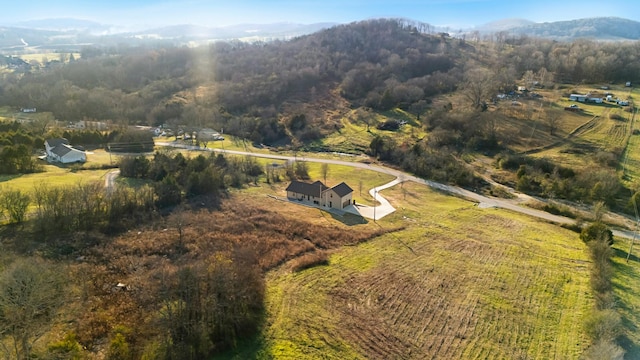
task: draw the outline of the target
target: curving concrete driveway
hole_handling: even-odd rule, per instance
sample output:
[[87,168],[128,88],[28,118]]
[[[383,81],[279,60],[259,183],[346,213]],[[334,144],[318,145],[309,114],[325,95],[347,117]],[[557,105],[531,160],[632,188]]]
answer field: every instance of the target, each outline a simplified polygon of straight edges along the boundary
[[392,213],[396,210],[379,192],[383,190],[394,186],[402,182],[400,176],[389,183],[370,189],[369,194],[380,204],[375,206],[359,205],[351,205],[345,208],[344,211],[365,217],[376,221]]

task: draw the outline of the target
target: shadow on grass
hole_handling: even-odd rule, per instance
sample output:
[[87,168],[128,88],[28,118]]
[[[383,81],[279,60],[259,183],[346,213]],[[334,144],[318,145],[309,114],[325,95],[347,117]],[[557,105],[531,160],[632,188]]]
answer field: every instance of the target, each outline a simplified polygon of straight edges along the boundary
[[618,337],[617,342],[619,346],[625,350],[625,354],[624,359],[627,360],[640,360],[640,345],[635,343],[625,335]]
[[0,175],[0,183],[3,182],[9,181],[20,177],[23,175],[21,174],[17,174],[13,175]]
[[631,262],[640,263],[640,258],[633,254],[632,253],[629,257],[629,262],[627,265],[626,260],[628,253],[628,251],[623,250],[616,248],[614,248],[614,256],[622,259],[626,259],[624,264],[619,263],[615,263],[613,264],[616,269],[616,270],[623,271],[627,271],[626,267],[630,266]]
[[329,213],[333,219],[338,221],[348,226],[353,226],[357,225],[366,224],[370,221],[361,216],[349,213],[344,213],[346,214],[341,215],[331,212],[329,212]]
[[[626,351],[625,359],[636,359],[640,360],[640,343],[636,342],[625,334],[635,334],[639,331],[638,326],[640,322],[640,315],[632,304],[627,303],[618,297],[617,302],[618,313],[622,316],[623,335],[618,337],[617,342]],[[634,255],[630,256],[628,264],[626,261],[627,251],[616,248],[614,248],[614,256],[621,260],[611,263],[616,273],[624,277],[628,277],[632,278],[639,261],[638,257]],[[619,293],[623,293],[635,298],[640,297],[640,293],[636,292],[635,288],[619,281],[613,283],[615,292]]]
[[263,335],[267,326],[266,321],[266,314],[264,311],[261,317],[259,326],[254,335],[241,340],[236,344],[235,348],[222,352],[211,357],[211,359],[238,360],[264,358],[272,358],[263,351],[265,346],[264,337]]

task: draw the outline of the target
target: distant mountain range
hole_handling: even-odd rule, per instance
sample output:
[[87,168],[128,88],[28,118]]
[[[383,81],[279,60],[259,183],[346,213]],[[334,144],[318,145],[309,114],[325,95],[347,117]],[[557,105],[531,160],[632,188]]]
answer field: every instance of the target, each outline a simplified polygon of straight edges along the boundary
[[636,40],[640,39],[640,22],[614,17],[598,17],[566,21],[537,23],[521,19],[510,19],[498,21],[481,26],[475,29],[481,32],[486,33],[498,32],[503,31],[512,34],[546,38],[564,41],[569,41],[581,38],[587,38],[597,40],[608,40],[612,41],[623,40]]
[[[176,25],[144,30],[133,31],[90,21],[68,18],[19,22],[4,26],[0,25],[0,53],[10,54],[25,51],[78,51],[82,46],[91,45],[110,46],[124,44],[134,45],[152,42],[179,45],[185,44],[196,45],[218,40],[267,41],[277,39],[287,39],[312,33],[337,25],[336,23],[299,24],[293,23],[256,24],[244,24],[222,27],[210,27],[190,25]],[[603,17],[546,23],[536,23],[522,19],[505,19],[471,29],[463,30],[462,34],[474,32],[483,34],[501,32],[515,35],[523,35],[569,41],[579,38],[614,41],[619,40],[640,40],[640,22],[614,17]]]
[[123,44],[135,45],[142,43],[154,43],[181,45],[185,44],[196,45],[218,40],[267,41],[278,39],[287,39],[316,32],[337,25],[337,23],[298,24],[294,23],[254,24],[244,24],[222,27],[210,27],[191,25],[176,25],[136,31],[132,31],[112,26],[89,21],[74,19],[50,19],[15,23],[4,26],[0,25],[0,53],[14,53],[22,51],[54,50],[61,51],[78,51],[82,46],[91,45],[109,46]]

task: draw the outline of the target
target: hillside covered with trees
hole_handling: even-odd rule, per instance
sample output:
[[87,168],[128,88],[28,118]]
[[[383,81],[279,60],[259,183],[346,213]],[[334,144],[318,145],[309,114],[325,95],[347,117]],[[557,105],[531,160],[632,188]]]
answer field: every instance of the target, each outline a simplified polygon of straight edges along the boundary
[[[473,69],[486,69],[497,81],[493,87],[510,87],[527,71],[538,72],[542,70],[559,80],[580,83],[635,81],[640,70],[637,60],[639,48],[631,43],[604,43],[585,41],[562,43],[525,37],[496,37],[490,45],[450,38],[447,34],[430,34],[429,25],[398,20],[373,20],[335,27],[288,41],[261,43],[222,42],[199,48],[157,48],[143,47],[103,48],[89,47],[84,49],[80,58],[67,64],[57,63],[45,69],[34,69],[25,73],[4,74],[0,94],[0,104],[17,108],[32,107],[52,112],[56,118],[66,121],[92,119],[123,124],[177,124],[223,128],[229,133],[247,137],[256,142],[268,144],[285,143],[297,138],[304,142],[322,136],[340,125],[310,111],[303,123],[290,121],[306,108],[292,105],[302,103],[317,104],[328,95],[345,99],[352,106],[364,106],[379,110],[387,110],[398,106],[416,113],[424,112],[432,97],[459,89],[472,82]],[[323,106],[329,107],[338,101],[324,101]]]
[[[605,140],[579,143],[578,136],[597,126],[594,115],[559,106],[573,90],[596,86],[602,90],[609,85],[640,81],[640,46],[636,43],[608,43],[583,40],[567,43],[496,33],[488,41],[433,32],[431,25],[398,19],[380,19],[342,25],[287,41],[262,43],[218,42],[199,47],[123,46],[85,47],[77,58],[0,73],[0,106],[15,109],[38,108],[39,120],[0,122],[0,176],[42,171],[35,157],[48,137],[66,137],[76,144],[125,152],[154,151],[150,132],[125,130],[132,125],[160,126],[193,134],[206,127],[280,151],[334,150],[322,141],[338,134],[348,138],[354,126],[367,144],[353,150],[421,177],[506,197],[514,195],[497,192],[499,182],[526,194],[566,201],[578,201],[632,213],[628,198],[640,196],[640,182],[635,188],[618,173],[618,166],[633,134],[632,108],[607,103]],[[0,274],[0,333],[13,348],[4,352],[24,359],[40,352],[55,358],[81,358],[89,352],[104,358],[201,359],[229,351],[254,338],[265,325],[265,274],[286,264],[293,272],[326,263],[332,250],[403,231],[403,227],[385,229],[337,223],[328,217],[309,224],[296,213],[283,216],[256,198],[232,202],[233,192],[250,186],[249,194],[259,193],[261,179],[272,192],[283,191],[282,180],[309,179],[306,163],[266,164],[254,159],[212,154],[193,156],[165,149],[149,155],[123,157],[118,164],[122,181],[115,190],[96,183],[65,187],[38,186],[30,193],[18,190],[0,192],[0,210],[8,224],[0,229],[3,248],[24,257],[43,257],[33,266],[17,261]],[[590,255],[601,258],[599,308],[615,314],[608,245]],[[70,297],[75,307],[60,316],[69,320],[64,339],[32,349]],[[420,228],[422,207],[395,223],[413,227],[409,236],[439,236],[449,225],[427,230]],[[65,262],[68,277],[52,277],[53,286],[40,298],[33,287],[20,287],[20,283],[43,284],[57,261]],[[66,124],[82,120],[105,122],[113,127],[107,130],[50,127],[54,119]],[[606,319],[594,320],[593,329],[602,324],[608,332],[591,336],[614,348],[619,321],[607,328]],[[474,235],[478,249],[502,259],[503,239],[488,247],[481,235]],[[568,145],[552,157],[536,156],[551,145]],[[468,256],[445,236],[441,240],[453,253]],[[44,307],[46,315],[28,318],[31,305]],[[516,221],[495,219],[492,226],[520,227]],[[601,246],[599,226],[585,242]],[[14,291],[23,291],[24,304],[12,304]],[[409,190],[401,192],[403,201],[421,200]],[[515,243],[509,246],[527,256],[534,252]],[[397,237],[398,242],[414,256],[413,244]],[[562,161],[575,154],[584,155],[581,163]],[[587,341],[570,339],[572,344],[584,351]],[[468,337],[461,332],[445,338],[463,341]],[[541,100],[543,88],[558,98]],[[459,213],[478,212],[460,206]],[[563,277],[558,289],[571,282]],[[491,288],[499,294],[504,285]],[[441,289],[449,284],[443,276]],[[121,146],[134,143],[140,148]]]

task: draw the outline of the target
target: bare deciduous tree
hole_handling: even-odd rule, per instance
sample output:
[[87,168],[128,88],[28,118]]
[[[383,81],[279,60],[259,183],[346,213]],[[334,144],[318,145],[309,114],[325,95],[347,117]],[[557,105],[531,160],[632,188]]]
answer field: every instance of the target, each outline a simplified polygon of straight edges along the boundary
[[17,223],[21,223],[25,218],[28,207],[31,201],[29,195],[18,190],[0,190],[0,215],[3,209],[8,214],[10,221]]
[[329,165],[326,163],[322,163],[321,166],[321,173],[323,177],[323,179],[326,185],[327,178],[329,171]]
[[13,349],[4,348],[5,353],[10,356],[14,355],[18,359],[27,359],[31,357],[31,350],[33,345],[49,328],[59,308],[64,302],[64,278],[59,269],[55,271],[47,264],[39,260],[20,260],[15,262],[0,275],[0,334],[7,335],[13,343]]
[[473,68],[468,71],[465,77],[465,82],[463,86],[463,94],[471,103],[474,108],[478,109],[482,107],[486,100],[495,90],[495,82],[492,77],[491,73],[487,70],[480,68]]
[[546,122],[549,129],[549,131],[550,135],[554,135],[555,132],[558,128],[561,116],[561,112],[557,110],[551,110],[546,112]]

